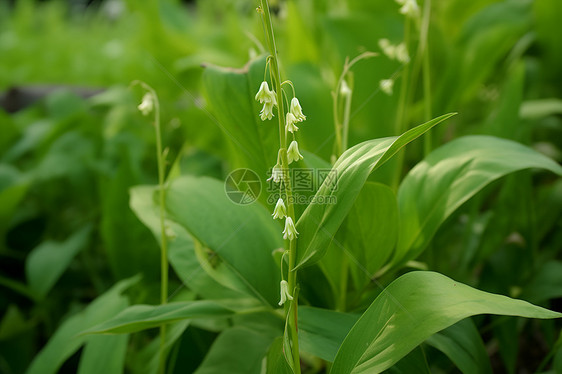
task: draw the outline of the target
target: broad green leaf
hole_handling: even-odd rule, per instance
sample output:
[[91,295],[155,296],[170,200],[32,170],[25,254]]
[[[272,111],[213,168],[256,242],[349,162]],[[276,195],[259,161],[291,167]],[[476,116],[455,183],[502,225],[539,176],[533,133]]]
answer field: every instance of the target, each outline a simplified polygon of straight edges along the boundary
[[345,339],[338,352],[331,371],[332,374],[366,373],[375,374],[387,369],[433,334],[469,316],[480,314],[493,314],[519,316],[530,318],[560,318],[562,314],[555,312],[518,300],[481,291],[457,282],[439,273],[418,271],[405,274],[389,285],[376,299],[353,327]]
[[413,373],[420,374],[431,374],[427,360],[426,355],[424,351],[423,346],[418,346],[408,354],[390,368],[388,369],[387,374],[409,374]]
[[82,352],[78,369],[78,374],[95,374],[99,373],[110,374],[120,374],[124,372],[125,360],[129,335],[107,336],[89,336]]
[[321,358],[326,361],[333,362],[339,348],[345,337],[356,322],[359,316],[358,315],[346,314],[330,310],[304,306],[299,306],[298,312],[299,342],[299,348],[303,351]]
[[391,255],[398,237],[398,208],[395,194],[390,188],[383,184],[366,182],[348,216],[347,225],[346,241],[347,247],[355,258],[355,262],[363,266],[360,270],[356,265],[351,266],[357,278],[368,281],[381,268]]
[[132,152],[126,144],[121,144],[119,154],[119,166],[113,173],[100,178],[99,186],[99,192],[102,214],[100,229],[107,260],[114,275],[119,278],[142,272],[145,278],[155,281],[159,276],[159,267],[153,265],[159,262],[160,255],[158,248],[152,240],[150,233],[139,221],[129,207],[129,189],[141,179],[135,174]]
[[[183,283],[190,289],[199,295],[206,299],[231,299],[241,297],[246,297],[243,293],[237,292],[230,288],[221,284],[208,274],[200,264],[195,251],[195,245],[188,231],[176,222],[172,221],[169,217],[166,217],[166,228],[171,234],[168,238],[168,257],[170,264]],[[156,187],[152,186],[138,186],[131,189],[131,195],[130,206],[140,220],[150,229],[159,243],[161,234],[159,209],[157,201]],[[217,272],[223,269],[211,269]]]
[[34,359],[26,372],[28,374],[47,374],[56,373],[62,364],[80,348],[84,343],[88,342],[90,337],[81,333],[85,330],[97,324],[110,318],[128,306],[128,299],[120,294],[139,280],[139,276],[124,280],[118,283],[105,293],[93,301],[82,311],[72,316],[62,323],[43,348]]
[[276,338],[270,346],[267,355],[267,368],[266,373],[271,374],[288,374],[292,373],[291,367],[289,367],[283,354],[283,337],[281,336]]
[[238,278],[240,283],[245,287],[245,292],[267,304],[274,306],[278,303],[280,278],[278,265],[274,262],[272,254],[274,250],[283,246],[281,227],[271,219],[270,213],[257,202],[249,205],[238,205],[229,200],[225,193],[223,182],[204,177],[197,178],[184,176],[174,180],[169,186],[166,203],[170,218],[184,227],[199,242],[212,251],[211,256],[218,256]]
[[22,201],[26,194],[29,186],[29,181],[13,166],[5,164],[0,164],[0,250],[1,252],[4,245],[4,237],[5,233],[10,227],[10,223],[19,204]]
[[238,374],[260,374],[263,360],[273,339],[267,335],[263,335],[255,331],[240,327],[233,327],[220,334],[211,347],[207,355],[200,366],[195,372],[195,374],[221,374],[225,373]]
[[[130,371],[146,374],[158,374],[160,359],[160,354],[159,350],[160,346],[160,336],[158,335],[152,342],[141,350],[135,352],[133,360],[135,369]],[[168,357],[170,351],[174,345],[182,336],[190,324],[191,320],[184,320],[177,322],[168,324],[166,328],[166,332],[164,348],[166,357]]]
[[249,168],[265,179],[268,168],[274,165],[277,154],[278,142],[277,117],[263,122],[259,117],[260,105],[254,98],[262,80],[265,62],[264,57],[251,62],[242,69],[223,68],[210,65],[205,67],[202,78],[203,86],[213,110],[213,114],[216,118],[215,123],[231,146],[230,159],[234,167],[244,167]]
[[88,226],[76,232],[64,242],[47,241],[34,248],[28,256],[26,262],[26,276],[31,290],[41,298],[45,297],[69,265],[76,254],[87,246],[92,227]]
[[456,323],[444,330],[429,337],[425,342],[441,351],[450,358],[453,363],[465,374],[476,373],[492,373],[492,370],[486,349],[478,331],[473,322],[469,318]]
[[310,265],[320,259],[325,252],[328,244],[348,213],[371,172],[386,162],[404,146],[421,135],[440,122],[455,114],[446,114],[410,130],[398,137],[392,137],[367,141],[348,149],[338,160],[332,170],[331,178],[327,178],[321,186],[316,194],[317,201],[322,201],[332,196],[337,200],[335,204],[310,204],[297,222],[297,230],[300,234],[297,243],[297,268],[305,265]]
[[162,305],[134,305],[124,310],[113,318],[110,319],[85,331],[85,333],[128,333],[140,331],[146,329],[157,327],[163,324],[174,322],[186,319],[205,318],[224,318],[232,315],[233,311],[213,301],[199,300],[201,301],[195,301],[175,302]]
[[547,157],[521,144],[511,141],[488,136],[467,136],[455,140],[437,149],[410,171],[401,184],[398,193],[398,200],[400,216],[400,235],[393,260],[394,265],[417,257],[425,248],[438,228],[455,210],[490,183],[507,174],[520,170],[532,168],[543,168],[562,176],[562,167]]

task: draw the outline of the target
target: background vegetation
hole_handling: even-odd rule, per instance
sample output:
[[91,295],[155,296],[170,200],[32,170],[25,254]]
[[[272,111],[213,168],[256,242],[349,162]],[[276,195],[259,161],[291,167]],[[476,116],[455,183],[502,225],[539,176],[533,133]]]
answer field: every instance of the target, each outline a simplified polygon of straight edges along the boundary
[[[268,159],[249,165],[238,153],[223,125],[228,110],[217,110],[218,85],[213,66],[249,67],[258,85],[247,92],[256,92],[263,69],[263,31],[253,1],[221,0],[192,2],[107,0],[86,6],[78,2],[0,1],[0,90],[4,109],[0,110],[0,373],[41,372],[135,372],[155,371],[156,330],[116,336],[110,345],[78,332],[110,318],[129,305],[159,303],[159,247],[142,212],[131,201],[132,186],[157,184],[154,129],[136,108],[143,94],[138,87],[128,87],[133,80],[144,80],[156,90],[161,100],[163,134],[172,176],[205,176],[221,180],[235,167],[248,166],[263,174],[275,161],[275,148]],[[431,111],[434,115],[455,111],[459,114],[431,131],[433,149],[464,135],[491,135],[520,142],[561,163],[562,154],[562,33],[558,32],[562,11],[560,0],[453,0],[433,1],[429,37],[432,89]],[[526,300],[562,312],[562,180],[552,173],[524,169],[492,183],[456,211],[437,231],[425,252],[411,266],[439,272],[478,289]],[[327,0],[323,1],[273,1],[276,37],[285,75],[295,83],[307,118],[299,135],[300,148],[331,162],[334,139],[331,95],[346,60],[366,51],[381,52],[377,41],[384,37],[398,44],[404,37],[403,19],[394,1]],[[421,345],[433,372],[457,372],[459,366],[442,347],[465,338],[460,350],[476,343],[491,360],[481,364],[497,373],[562,372],[560,322],[479,315],[454,326],[463,332],[455,339],[455,330]],[[247,318],[242,315],[219,321],[198,320],[172,329],[170,372],[221,372],[212,357],[237,359],[235,347],[241,340],[265,355],[274,333],[250,337],[240,330],[253,324],[280,328],[266,316]],[[378,89],[379,80],[393,76],[400,80],[401,64],[381,56],[358,62],[352,72],[353,95],[349,144],[394,135],[399,94],[387,96]],[[317,290],[301,290],[310,306],[362,313],[387,284],[411,267],[404,267],[379,278],[355,299],[339,304],[328,283],[308,283]],[[417,141],[408,148],[403,161],[392,159],[368,179],[390,185],[396,194],[396,174],[403,176],[424,157],[423,142]],[[170,272],[171,298],[176,301],[220,298],[213,287],[203,296],[184,267]],[[424,99],[420,82],[413,82],[406,120],[408,127],[424,122]],[[303,283],[316,277],[312,269],[303,275]],[[309,366],[310,372],[325,370],[323,363]],[[137,196],[151,196],[136,188]]]

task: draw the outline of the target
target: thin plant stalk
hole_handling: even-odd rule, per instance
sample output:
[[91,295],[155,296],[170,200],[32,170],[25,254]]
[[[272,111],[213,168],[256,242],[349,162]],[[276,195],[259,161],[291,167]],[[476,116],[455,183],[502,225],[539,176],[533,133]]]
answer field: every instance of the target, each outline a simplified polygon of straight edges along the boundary
[[[403,133],[405,129],[406,117],[407,119],[406,112],[408,96],[408,87],[410,72],[410,63],[408,62],[404,67],[402,74],[401,80],[400,93],[396,117],[395,124],[395,135],[399,135]],[[397,163],[396,173],[395,173],[392,187],[397,190],[401,176],[404,159],[404,151],[402,150],[396,155]],[[406,16],[404,30],[404,43],[408,51],[409,47],[409,38],[411,23],[410,18]]]
[[[279,63],[269,7],[267,0],[260,0],[266,37],[270,55],[270,70],[272,83],[277,95],[280,150],[287,150],[287,131],[285,127],[285,120],[284,99],[281,84],[281,77],[279,69]],[[294,268],[296,263],[296,239],[292,240],[286,240],[285,247],[289,247],[289,256],[288,277],[287,281],[289,290],[293,295],[293,300],[287,300],[284,307],[286,321],[290,321],[289,326],[291,333],[291,345],[293,362],[293,366],[296,373],[300,374],[300,363],[298,337],[297,330],[297,320],[298,292],[296,292],[297,278],[297,272]],[[290,179],[287,174],[289,166],[288,159],[286,151],[280,152],[281,167],[283,171],[283,182],[287,199],[287,215],[296,223],[292,194],[292,188]]]
[[[432,117],[432,109],[431,87],[430,64],[429,45],[428,32],[430,20],[431,0],[426,0],[424,4],[423,15],[420,31],[420,49],[423,57],[422,58],[423,90],[424,94],[423,98],[424,104],[424,121],[429,121]],[[432,134],[429,130],[424,136],[424,156],[426,156],[432,151]]]
[[[345,78],[349,73],[351,68],[358,62],[365,59],[377,56],[378,54],[373,52],[367,51],[355,57],[353,60],[349,61],[349,57],[346,58],[342,72],[336,85],[335,91],[332,92],[335,138],[335,156],[338,157],[348,148],[348,137],[349,129],[350,113],[352,98],[352,88],[347,96],[341,95],[341,90],[344,83]],[[340,113],[339,115],[340,104],[339,100],[340,96],[344,96],[344,108],[343,117],[340,121]]]
[[[167,254],[167,238],[165,224],[165,201],[166,197],[165,184],[165,152],[162,148],[162,141],[160,117],[160,107],[158,97],[154,89],[145,83],[140,81],[133,82],[139,84],[152,95],[154,107],[154,121],[156,141],[156,150],[158,173],[158,187],[159,197],[158,201],[159,209],[160,231],[161,263],[161,297],[160,302],[162,305],[167,304],[168,298],[168,270],[169,268]],[[165,349],[166,336],[167,330],[165,324],[160,327],[159,362],[159,373],[164,374],[166,370]]]

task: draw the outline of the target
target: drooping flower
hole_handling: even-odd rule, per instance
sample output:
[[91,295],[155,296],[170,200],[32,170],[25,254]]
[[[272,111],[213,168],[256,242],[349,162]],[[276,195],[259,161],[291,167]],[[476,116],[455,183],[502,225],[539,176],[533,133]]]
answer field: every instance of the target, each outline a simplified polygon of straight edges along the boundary
[[273,219],[283,219],[286,215],[286,208],[284,202],[282,198],[279,198],[277,202],[272,215],[273,217]]
[[340,94],[344,97],[349,97],[352,93],[352,91],[344,79],[342,82],[340,90]]
[[149,115],[153,110],[154,108],[154,98],[152,94],[153,93],[148,92],[146,93],[145,93],[140,104],[139,104],[137,108],[141,111],[141,113],[145,116]]
[[262,121],[265,121],[267,119],[269,120],[274,116],[273,111],[274,102],[265,102],[263,107],[261,111],[260,112],[260,117]]
[[409,54],[405,44],[403,43],[402,43],[397,46],[396,47],[396,59],[400,62],[405,64],[409,62],[410,60]]
[[301,106],[298,99],[294,96],[290,104],[290,113],[295,117],[297,121],[301,122],[305,120],[306,118],[307,117],[303,114]]
[[296,238],[298,234],[296,230],[295,226],[291,217],[287,216],[286,219],[285,223],[285,227],[282,233],[283,233],[283,237],[286,241],[286,239],[292,240]]
[[259,89],[256,95],[255,94],[255,99],[261,103],[272,103],[276,106],[276,98],[275,91],[269,89],[268,83],[264,80],[261,84]]
[[385,39],[380,39],[378,43],[379,46],[383,52],[388,58],[392,60],[396,58],[396,46],[392,45],[388,39],[384,38]]
[[290,112],[288,112],[286,118],[286,130],[292,133],[293,133],[299,129],[295,124],[297,121],[296,117]]
[[406,16],[411,18],[415,18],[419,16],[420,12],[420,10],[416,0],[406,0],[402,2],[401,1],[402,8],[401,6],[400,13]]
[[290,144],[287,152],[288,162],[290,165],[294,160],[295,162],[303,158],[302,154],[300,154],[297,141],[293,140]]
[[284,177],[284,175],[283,170],[280,164],[278,163],[272,168],[272,172],[270,178],[267,179],[267,181],[273,180],[276,183],[283,181]]
[[293,300],[293,298],[288,289],[288,282],[284,280],[283,279],[280,283],[280,301],[277,305],[281,306],[288,300]]
[[392,79],[384,79],[379,82],[379,86],[381,90],[385,93],[390,96],[393,92],[393,88],[394,82]]

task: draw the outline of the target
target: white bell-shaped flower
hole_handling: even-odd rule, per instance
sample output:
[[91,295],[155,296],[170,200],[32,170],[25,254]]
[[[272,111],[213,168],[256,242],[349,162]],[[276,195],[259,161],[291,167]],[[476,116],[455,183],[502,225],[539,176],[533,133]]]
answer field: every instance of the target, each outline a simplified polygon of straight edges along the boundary
[[299,129],[295,124],[297,121],[296,117],[290,112],[288,112],[286,118],[286,130],[292,133],[296,132]]
[[271,177],[266,180],[268,181],[272,180],[276,183],[283,181],[284,175],[282,167],[277,163],[272,169]]
[[294,161],[298,161],[303,158],[302,154],[300,154],[297,141],[293,140],[290,144],[288,149],[287,151],[288,163],[290,164]]
[[261,103],[273,103],[273,105],[276,105],[276,98],[275,91],[269,89],[268,83],[264,80],[261,84],[259,89],[256,95],[255,94],[255,99]]
[[400,43],[396,48],[396,59],[400,62],[404,64],[408,63],[410,60],[409,54],[405,44],[404,43]]
[[401,10],[400,8],[400,13],[408,17],[413,18],[417,18],[420,14],[420,10],[416,0],[405,0],[402,5]]
[[274,103],[272,102],[265,102],[261,111],[260,112],[260,117],[262,121],[269,120],[274,116],[273,111]]
[[149,115],[153,110],[154,108],[154,98],[152,94],[153,93],[148,92],[146,93],[145,93],[140,104],[139,104],[137,108],[141,111],[141,113],[145,116]]
[[285,222],[285,227],[282,233],[283,233],[283,237],[284,239],[293,240],[297,238],[298,233],[296,230],[295,226],[291,217],[287,216]]
[[298,99],[295,97],[291,100],[290,107],[290,113],[295,117],[297,121],[301,122],[305,120],[306,116],[303,114],[301,106]]
[[392,95],[393,91],[394,81],[391,79],[384,79],[379,82],[379,86],[382,91],[388,95]]
[[280,283],[280,301],[277,305],[281,306],[288,300],[293,300],[293,298],[288,289],[288,282],[284,280],[283,279]]
[[275,219],[282,219],[286,217],[286,207],[282,198],[279,198],[277,202],[272,215],[274,220]]

